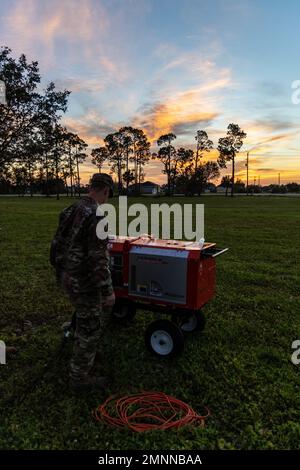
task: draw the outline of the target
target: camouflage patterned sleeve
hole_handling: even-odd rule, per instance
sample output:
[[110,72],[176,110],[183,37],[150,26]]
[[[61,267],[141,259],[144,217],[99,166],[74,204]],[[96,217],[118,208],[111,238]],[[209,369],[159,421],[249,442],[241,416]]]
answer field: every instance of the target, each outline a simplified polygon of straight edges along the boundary
[[87,226],[87,255],[88,269],[91,274],[93,282],[96,286],[100,288],[102,294],[105,298],[113,293],[113,289],[109,264],[109,255],[107,247],[107,240],[101,240],[97,237],[96,230],[97,224],[100,218],[93,214],[89,218]]

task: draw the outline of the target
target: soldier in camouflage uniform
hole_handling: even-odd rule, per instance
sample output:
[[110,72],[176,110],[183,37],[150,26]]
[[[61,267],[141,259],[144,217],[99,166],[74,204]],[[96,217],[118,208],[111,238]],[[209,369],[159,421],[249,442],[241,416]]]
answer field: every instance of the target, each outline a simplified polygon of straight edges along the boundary
[[71,228],[66,236],[66,243],[67,247],[59,277],[61,285],[68,295],[75,309],[76,327],[74,337],[74,346],[70,366],[70,385],[72,389],[78,390],[95,386],[104,388],[107,380],[103,377],[95,377],[89,374],[93,366],[98,344],[110,314],[110,310],[115,300],[109,267],[109,257],[107,249],[107,240],[100,240],[96,234],[96,227],[100,219],[96,214],[98,205],[107,202],[108,197],[112,195],[113,182],[109,174],[94,174],[91,180],[89,194],[78,202],[65,209],[60,216],[60,225],[66,220],[71,220]]

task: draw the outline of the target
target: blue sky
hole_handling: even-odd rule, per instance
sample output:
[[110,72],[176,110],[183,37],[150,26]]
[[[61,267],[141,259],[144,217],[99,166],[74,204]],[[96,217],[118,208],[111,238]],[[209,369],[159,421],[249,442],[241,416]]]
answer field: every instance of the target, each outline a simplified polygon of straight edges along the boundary
[[[146,131],[154,146],[158,136],[171,131],[177,134],[176,145],[194,146],[194,136],[197,129],[205,129],[216,144],[230,122],[237,122],[248,134],[243,150],[251,150],[251,178],[260,176],[262,183],[276,182],[279,171],[283,182],[300,180],[299,137],[300,107],[291,102],[292,82],[300,78],[298,51],[300,35],[299,31],[300,3],[295,0],[185,0],[0,0],[1,45],[8,45],[16,56],[23,52],[31,59],[38,60],[44,81],[54,80],[59,88],[71,89],[68,113],[64,117],[65,125],[86,140],[92,146],[101,145],[106,134],[124,125],[140,126]],[[160,165],[152,161],[146,172],[149,179],[163,181]],[[241,153],[238,163],[238,176],[245,178],[245,153]],[[83,170],[87,178],[93,170],[88,162]],[[216,152],[212,152],[211,158],[216,158]]]

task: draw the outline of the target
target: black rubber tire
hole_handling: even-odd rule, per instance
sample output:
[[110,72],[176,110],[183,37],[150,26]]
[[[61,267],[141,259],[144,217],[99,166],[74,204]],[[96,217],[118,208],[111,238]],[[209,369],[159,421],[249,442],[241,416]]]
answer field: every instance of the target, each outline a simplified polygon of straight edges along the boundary
[[[199,311],[192,311],[188,314],[184,313],[178,313],[180,312],[175,313],[172,317],[172,321],[178,325],[184,333],[189,333],[198,331],[199,332],[203,331],[205,327],[206,323],[206,319],[202,311],[198,310]],[[190,325],[188,327],[187,323],[188,323],[185,319],[189,321]]]
[[113,318],[119,321],[124,322],[132,320],[135,317],[136,313],[136,307],[134,303],[132,302],[128,302],[124,301],[122,302],[116,302],[116,303],[113,308],[112,313]]
[[145,340],[146,346],[150,352],[160,357],[167,358],[173,357],[179,355],[183,351],[184,345],[184,336],[181,330],[177,325],[172,322],[168,320],[156,320],[149,325],[146,330],[145,335]]

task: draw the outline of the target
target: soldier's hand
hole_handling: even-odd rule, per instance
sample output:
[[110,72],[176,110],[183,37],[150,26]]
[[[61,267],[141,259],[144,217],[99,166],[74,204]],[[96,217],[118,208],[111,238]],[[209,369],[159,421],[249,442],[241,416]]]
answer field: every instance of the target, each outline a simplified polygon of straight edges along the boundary
[[112,307],[115,303],[115,296],[114,291],[112,294],[108,296],[103,298],[103,305],[106,306]]

